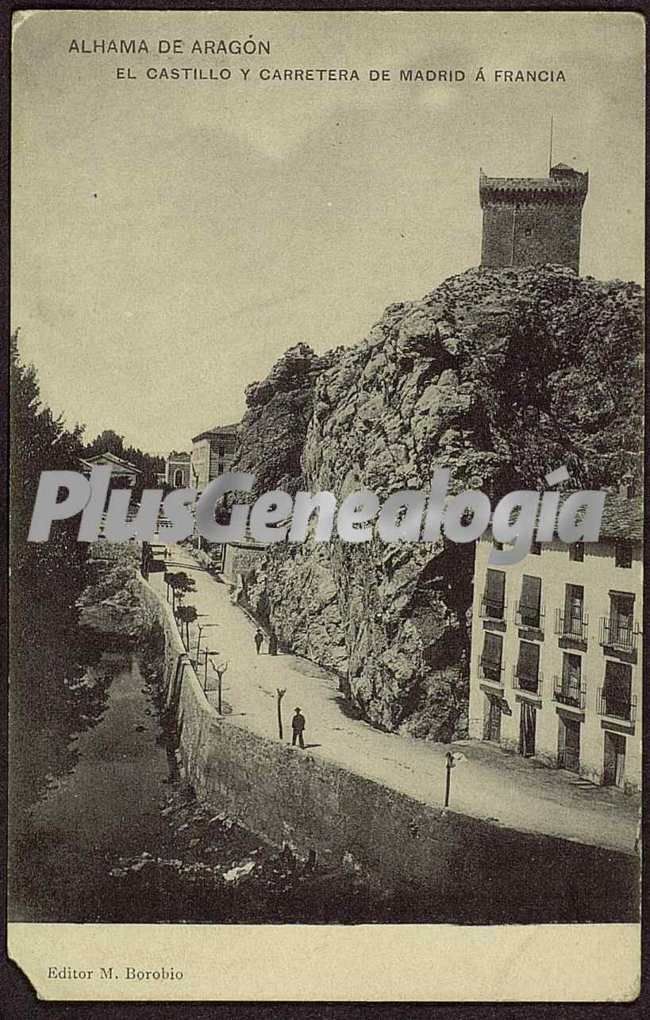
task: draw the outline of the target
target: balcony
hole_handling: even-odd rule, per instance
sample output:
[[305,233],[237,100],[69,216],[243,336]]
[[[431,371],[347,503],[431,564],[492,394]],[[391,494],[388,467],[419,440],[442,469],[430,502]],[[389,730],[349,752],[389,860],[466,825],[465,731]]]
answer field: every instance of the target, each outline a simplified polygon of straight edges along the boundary
[[490,662],[481,660],[479,663],[479,679],[482,681],[494,686],[504,687],[504,666]]
[[493,620],[502,622],[506,622],[506,613],[507,603],[504,601],[498,601],[483,595],[481,600],[480,613],[481,618],[489,620]]
[[555,617],[555,634],[562,638],[569,639],[580,642],[586,642],[588,630],[588,616],[585,612],[579,615],[568,614],[556,608]]
[[532,607],[523,605],[519,602],[515,602],[514,621],[518,627],[544,631],[544,622],[545,612],[543,607]]
[[636,653],[640,631],[637,624],[632,620],[628,622],[622,622],[616,618],[609,617],[600,619],[600,642],[601,646],[613,648],[628,653]]
[[564,677],[556,675],[554,678],[554,687],[553,700],[558,703],[577,709],[584,710],[586,705],[586,685],[584,680],[577,681],[572,678]]
[[636,719],[636,715],[637,699],[635,695],[630,695],[615,689],[600,688],[598,691],[598,711],[600,715],[633,723]]
[[522,692],[536,695],[541,698],[543,683],[543,675],[540,671],[536,677],[530,676],[518,675],[516,666],[513,671],[512,684],[513,688]]

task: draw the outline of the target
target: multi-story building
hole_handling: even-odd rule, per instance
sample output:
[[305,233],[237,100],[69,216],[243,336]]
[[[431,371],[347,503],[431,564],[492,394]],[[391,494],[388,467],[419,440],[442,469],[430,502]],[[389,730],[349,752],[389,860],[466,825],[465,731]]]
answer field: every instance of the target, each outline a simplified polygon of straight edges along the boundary
[[191,472],[191,485],[199,490],[203,490],[210,482],[230,469],[236,450],[239,424],[215,426],[199,434],[192,438],[192,450],[190,458]]
[[489,566],[488,559],[494,540],[489,532],[476,544],[470,685],[470,737],[499,743],[503,748],[579,774],[596,783],[614,785],[631,791],[639,788],[641,779],[642,619],[642,557],[643,513],[641,499],[621,494],[607,495],[599,542],[567,546],[558,540],[535,545],[521,562],[505,566]]

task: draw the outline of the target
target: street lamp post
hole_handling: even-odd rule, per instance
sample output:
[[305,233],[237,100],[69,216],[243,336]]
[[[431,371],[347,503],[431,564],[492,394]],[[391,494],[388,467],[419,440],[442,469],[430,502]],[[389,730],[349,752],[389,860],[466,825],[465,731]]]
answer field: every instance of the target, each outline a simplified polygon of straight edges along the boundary
[[444,807],[447,808],[449,803],[451,775],[451,770],[455,767],[454,756],[453,752],[446,752],[446,777],[445,792]]
[[209,627],[215,627],[219,625],[216,623],[206,623],[202,624],[197,624],[198,636],[195,656],[198,665],[199,657],[199,653],[203,630]]

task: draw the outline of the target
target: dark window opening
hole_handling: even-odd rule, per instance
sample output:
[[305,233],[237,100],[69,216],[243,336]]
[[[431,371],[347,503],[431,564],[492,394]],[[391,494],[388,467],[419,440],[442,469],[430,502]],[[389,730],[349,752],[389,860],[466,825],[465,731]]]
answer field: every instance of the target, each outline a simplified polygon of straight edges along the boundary
[[617,542],[615,548],[615,563],[616,567],[631,568],[632,564],[632,551],[631,542]]
[[505,603],[505,572],[488,568],[486,576],[486,587],[482,602],[483,615],[490,618],[501,620],[504,618]]
[[577,562],[584,562],[584,545],[581,541],[573,544],[569,548],[569,556],[570,560]]

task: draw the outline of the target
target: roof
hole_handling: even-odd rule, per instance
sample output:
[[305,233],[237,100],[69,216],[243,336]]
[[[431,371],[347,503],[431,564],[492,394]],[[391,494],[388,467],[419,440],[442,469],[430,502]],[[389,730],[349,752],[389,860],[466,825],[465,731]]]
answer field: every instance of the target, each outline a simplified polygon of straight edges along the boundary
[[240,427],[240,423],[234,423],[236,424],[222,425],[216,425],[203,431],[192,438],[193,443],[203,438],[217,434],[227,434],[234,435],[238,434]]
[[80,458],[80,462],[89,468],[102,464],[110,463],[115,466],[131,473],[139,474],[143,473],[136,466],[112,453],[108,451],[94,455],[88,458]]
[[[643,508],[643,499],[639,496],[629,496],[615,492],[607,492],[601,520],[600,539],[623,540],[638,542],[643,542],[644,513]],[[569,497],[577,494],[577,490],[562,492],[559,506],[559,510]],[[583,508],[580,508],[576,516],[577,522],[583,518]],[[513,511],[511,518],[511,524],[516,520],[517,514]],[[557,521],[553,531],[557,535]],[[538,517],[540,511],[538,505]]]
[[610,538],[643,541],[644,512],[642,496],[628,497],[621,494],[609,493],[606,498],[601,523],[601,536]]
[[189,461],[191,457],[190,453],[185,452],[181,452],[171,451],[168,456],[167,459],[168,462],[175,461],[182,462]]

